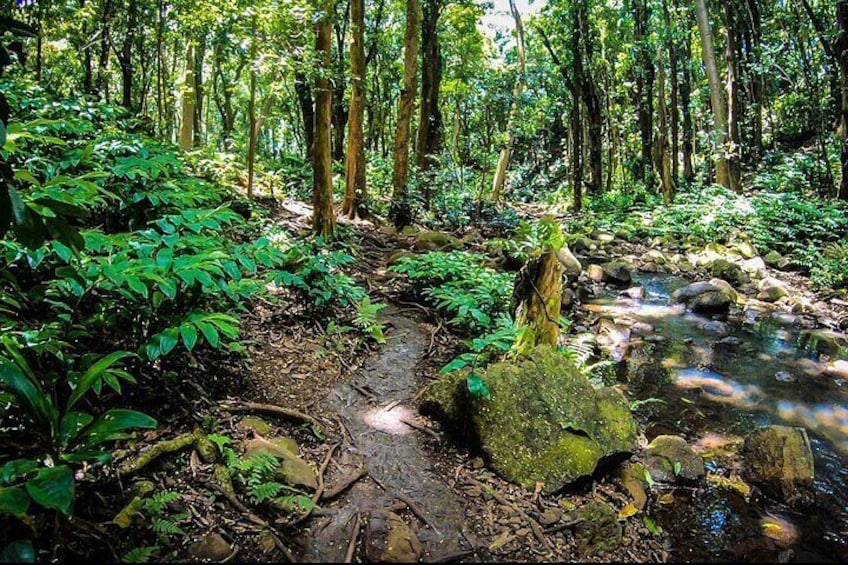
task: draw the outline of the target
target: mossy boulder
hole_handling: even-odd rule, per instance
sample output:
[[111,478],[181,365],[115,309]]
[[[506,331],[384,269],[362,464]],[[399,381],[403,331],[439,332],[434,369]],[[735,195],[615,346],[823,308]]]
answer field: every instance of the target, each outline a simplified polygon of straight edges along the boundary
[[318,489],[318,480],[316,472],[309,463],[302,459],[296,454],[298,449],[296,442],[287,438],[276,438],[266,439],[257,437],[244,442],[243,446],[246,459],[259,452],[267,453],[277,458],[281,464],[277,471],[277,479],[293,486],[300,486],[314,489]]
[[421,232],[415,239],[414,248],[418,251],[447,251],[459,249],[462,245],[461,241],[455,237],[445,233],[433,231]]
[[646,451],[645,465],[648,469],[653,479],[659,482],[672,483],[680,481],[689,482],[699,482],[705,478],[705,469],[702,457],[694,453],[683,437],[668,435],[659,435],[649,445]]
[[423,552],[422,544],[416,534],[403,520],[398,514],[381,510],[370,512],[364,543],[366,557],[369,563],[418,563]]
[[804,507],[813,504],[815,498],[814,475],[814,461],[809,438],[804,428],[771,425],[761,428],[746,436],[743,451],[745,462],[745,477],[748,481],[757,485],[766,493],[794,507]]
[[685,304],[694,312],[705,314],[726,314],[738,296],[726,282],[719,279],[714,279],[708,282],[693,283],[674,292],[669,300],[671,304],[681,303]]
[[607,504],[595,501],[589,503],[577,510],[577,515],[583,520],[577,524],[574,531],[574,535],[579,551],[579,556],[588,557],[603,553],[615,551],[622,544],[622,528],[618,521],[617,512]]
[[591,474],[601,465],[618,459],[634,450],[636,437],[636,428],[626,399],[618,390],[611,388],[595,389],[584,375],[567,359],[550,347],[540,346],[521,361],[496,363],[483,371],[482,377],[490,392],[490,399],[473,399],[467,389],[465,373],[455,372],[440,378],[425,397],[422,410],[436,416],[474,448],[482,449],[494,470],[507,479],[527,487],[543,481],[545,493],[555,492],[577,479]]
[[709,268],[713,276],[735,285],[741,285],[748,282],[748,277],[740,266],[736,263],[735,263],[722,258],[714,260],[710,265]]
[[781,298],[788,296],[790,293],[783,282],[774,278],[764,278],[758,286],[759,292],[756,299],[766,302],[775,302]]
[[777,251],[771,249],[763,258],[765,262],[768,266],[775,267],[779,265],[782,262],[783,258]]

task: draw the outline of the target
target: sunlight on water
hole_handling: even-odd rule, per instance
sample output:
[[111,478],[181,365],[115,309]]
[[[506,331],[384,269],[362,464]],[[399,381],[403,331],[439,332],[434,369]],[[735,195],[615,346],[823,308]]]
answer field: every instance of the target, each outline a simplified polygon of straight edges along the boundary
[[680,370],[677,373],[675,384],[679,387],[686,389],[700,389],[702,396],[709,400],[726,404],[741,408],[754,408],[762,402],[764,396],[760,387],[752,385],[744,385],[713,372],[689,368]]

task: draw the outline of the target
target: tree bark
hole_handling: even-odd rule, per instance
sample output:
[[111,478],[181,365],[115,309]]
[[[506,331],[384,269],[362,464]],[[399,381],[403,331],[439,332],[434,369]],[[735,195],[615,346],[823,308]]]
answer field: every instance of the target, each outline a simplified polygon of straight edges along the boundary
[[838,132],[842,143],[841,154],[841,182],[837,195],[840,200],[848,200],[848,0],[839,0],[837,7],[837,24],[838,34],[836,42],[836,50],[838,57],[840,75],[841,97]]
[[557,346],[559,335],[559,321],[561,310],[564,267],[557,257],[557,250],[550,248],[544,250],[541,256],[531,259],[520,271],[515,282],[513,294],[514,319],[520,335],[512,349],[520,355],[526,355],[539,345]]
[[247,162],[248,168],[247,197],[251,200],[254,196],[254,174],[257,137],[256,118],[255,111],[257,80],[255,67],[257,47],[256,43],[257,27],[257,16],[254,14],[252,18],[252,29],[250,49],[250,79],[248,109],[248,145]]
[[97,87],[100,97],[107,102],[109,101],[109,79],[108,75],[110,34],[110,22],[111,16],[112,0],[104,0],[103,9],[101,16],[100,43],[100,51],[98,69],[98,83]]
[[694,133],[691,109],[692,65],[691,40],[691,16],[687,8],[687,12],[684,29],[683,43],[682,80],[680,84],[680,104],[683,121],[682,147],[683,180],[690,183],[694,178],[693,156],[694,146],[693,139]]
[[584,72],[584,79],[581,86],[583,103],[586,107],[588,155],[590,177],[586,186],[587,190],[591,195],[600,192],[603,186],[602,153],[603,114],[601,106],[601,101],[592,66],[593,56],[593,42],[590,37],[588,19],[584,7],[580,12],[581,42],[585,51],[586,65]]
[[648,187],[652,185],[653,172],[652,168],[653,142],[653,91],[655,75],[655,70],[652,60],[653,55],[648,47],[649,37],[649,26],[651,11],[647,0],[634,0],[634,21],[636,28],[634,40],[637,50],[636,80],[637,94],[637,109],[641,143],[641,157],[636,170],[638,178]]
[[734,1],[726,1],[725,6],[726,28],[727,39],[726,44],[727,80],[728,112],[728,125],[729,143],[726,153],[728,161],[728,170],[730,189],[736,192],[741,192],[741,144],[739,123],[741,118],[741,110],[738,81],[739,74],[737,53],[738,47],[738,39]]
[[412,222],[412,214],[408,191],[409,169],[409,148],[411,119],[415,101],[418,70],[417,66],[420,32],[421,12],[419,0],[406,0],[406,19],[404,41],[404,82],[400,97],[395,139],[393,169],[393,191],[391,217],[398,230]]
[[583,82],[583,58],[581,49],[580,30],[580,21],[583,10],[583,0],[579,1],[572,9],[572,47],[573,69],[572,94],[572,168],[573,190],[573,208],[575,213],[579,213],[582,209],[583,181],[582,157],[583,149],[583,133],[582,114],[580,104],[580,86]]
[[[336,47],[337,59],[335,63],[333,86],[333,97],[332,130],[333,134],[332,155],[333,161],[342,161],[345,157],[345,136],[349,112],[345,105],[345,92],[346,82],[343,77],[345,76],[345,59],[344,55],[347,32],[348,14],[350,7],[351,0],[345,0],[341,2],[337,1],[334,6],[334,29],[336,40]],[[336,14],[335,9],[340,6],[344,7],[342,13]]]
[[365,10],[365,0],[351,0],[352,41],[350,53],[351,65],[351,79],[352,85],[348,124],[349,128],[345,170],[346,187],[342,213],[350,219],[355,219],[363,213],[366,202],[366,171],[363,124],[366,102],[365,83],[367,79],[364,44]]
[[134,110],[132,102],[133,79],[134,71],[132,63],[132,47],[136,31],[138,19],[138,0],[129,0],[127,20],[127,27],[120,55],[120,63],[122,82],[122,92],[121,105],[132,113]]
[[518,102],[524,90],[525,72],[526,63],[523,25],[514,0],[509,0],[510,9],[515,22],[517,47],[518,53],[519,74],[514,88],[512,105],[506,127],[507,138],[505,144],[500,153],[495,172],[492,189],[492,200],[496,202],[500,200],[505,183],[506,175],[513,154],[515,140],[513,132],[514,124],[518,117]]
[[665,70],[661,50],[658,46],[657,52],[658,72],[658,111],[659,125],[655,145],[656,159],[655,157],[656,166],[660,174],[660,185],[664,203],[668,205],[672,203],[676,188],[672,170],[671,155],[668,136],[668,107],[666,103],[666,87]]
[[301,72],[295,72],[295,92],[297,97],[301,115],[304,132],[305,146],[305,157],[307,161],[311,162],[313,158],[314,148],[314,131],[315,109],[312,92],[307,78],[305,74]]
[[316,42],[316,52],[319,58],[322,71],[316,81],[316,95],[314,131],[313,178],[313,215],[312,222],[314,235],[321,237],[332,237],[335,230],[335,214],[333,208],[332,175],[332,151],[331,147],[333,98],[332,85],[328,74],[332,68],[332,26],[333,4],[332,0],[326,0],[321,5],[322,13],[317,25]]
[[726,156],[728,141],[728,120],[727,103],[720,78],[716,61],[712,31],[708,11],[704,0],[695,0],[696,13],[701,40],[704,61],[708,78],[716,141],[716,174],[717,182],[727,188],[732,189],[730,178],[728,163]]
[[193,73],[195,101],[194,122],[194,143],[197,147],[202,144],[203,122],[203,113],[205,101],[205,93],[203,77],[203,68],[206,50],[206,35],[202,32],[195,51],[193,63],[194,67]]
[[185,74],[183,83],[182,106],[182,116],[180,132],[180,147],[183,151],[187,151],[193,147],[194,139],[194,125],[195,105],[193,71],[194,48],[192,39],[187,39],[186,48]]
[[416,147],[416,158],[425,207],[429,209],[430,195],[430,180],[426,176],[427,170],[436,163],[436,155],[441,144],[441,135],[443,124],[439,103],[442,74],[442,59],[438,33],[438,24],[444,0],[425,0],[422,7],[422,71],[421,102]]

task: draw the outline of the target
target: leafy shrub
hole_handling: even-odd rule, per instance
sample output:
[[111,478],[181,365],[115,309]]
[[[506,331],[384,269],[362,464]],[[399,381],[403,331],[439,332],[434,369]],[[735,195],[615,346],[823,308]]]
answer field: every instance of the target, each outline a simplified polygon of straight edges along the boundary
[[412,257],[403,257],[390,269],[394,272],[406,275],[415,293],[421,293],[438,309],[451,317],[451,323],[468,331],[478,331],[491,328],[498,316],[508,312],[512,290],[513,278],[511,274],[498,272],[483,265],[485,258],[477,254],[455,251],[450,253],[434,252]]

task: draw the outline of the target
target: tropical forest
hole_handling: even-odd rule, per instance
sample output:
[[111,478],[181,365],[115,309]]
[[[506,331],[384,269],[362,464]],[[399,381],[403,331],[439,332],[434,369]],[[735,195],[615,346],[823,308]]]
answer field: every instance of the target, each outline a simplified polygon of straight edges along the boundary
[[53,563],[843,562],[848,561],[848,0],[0,0],[0,562]]

